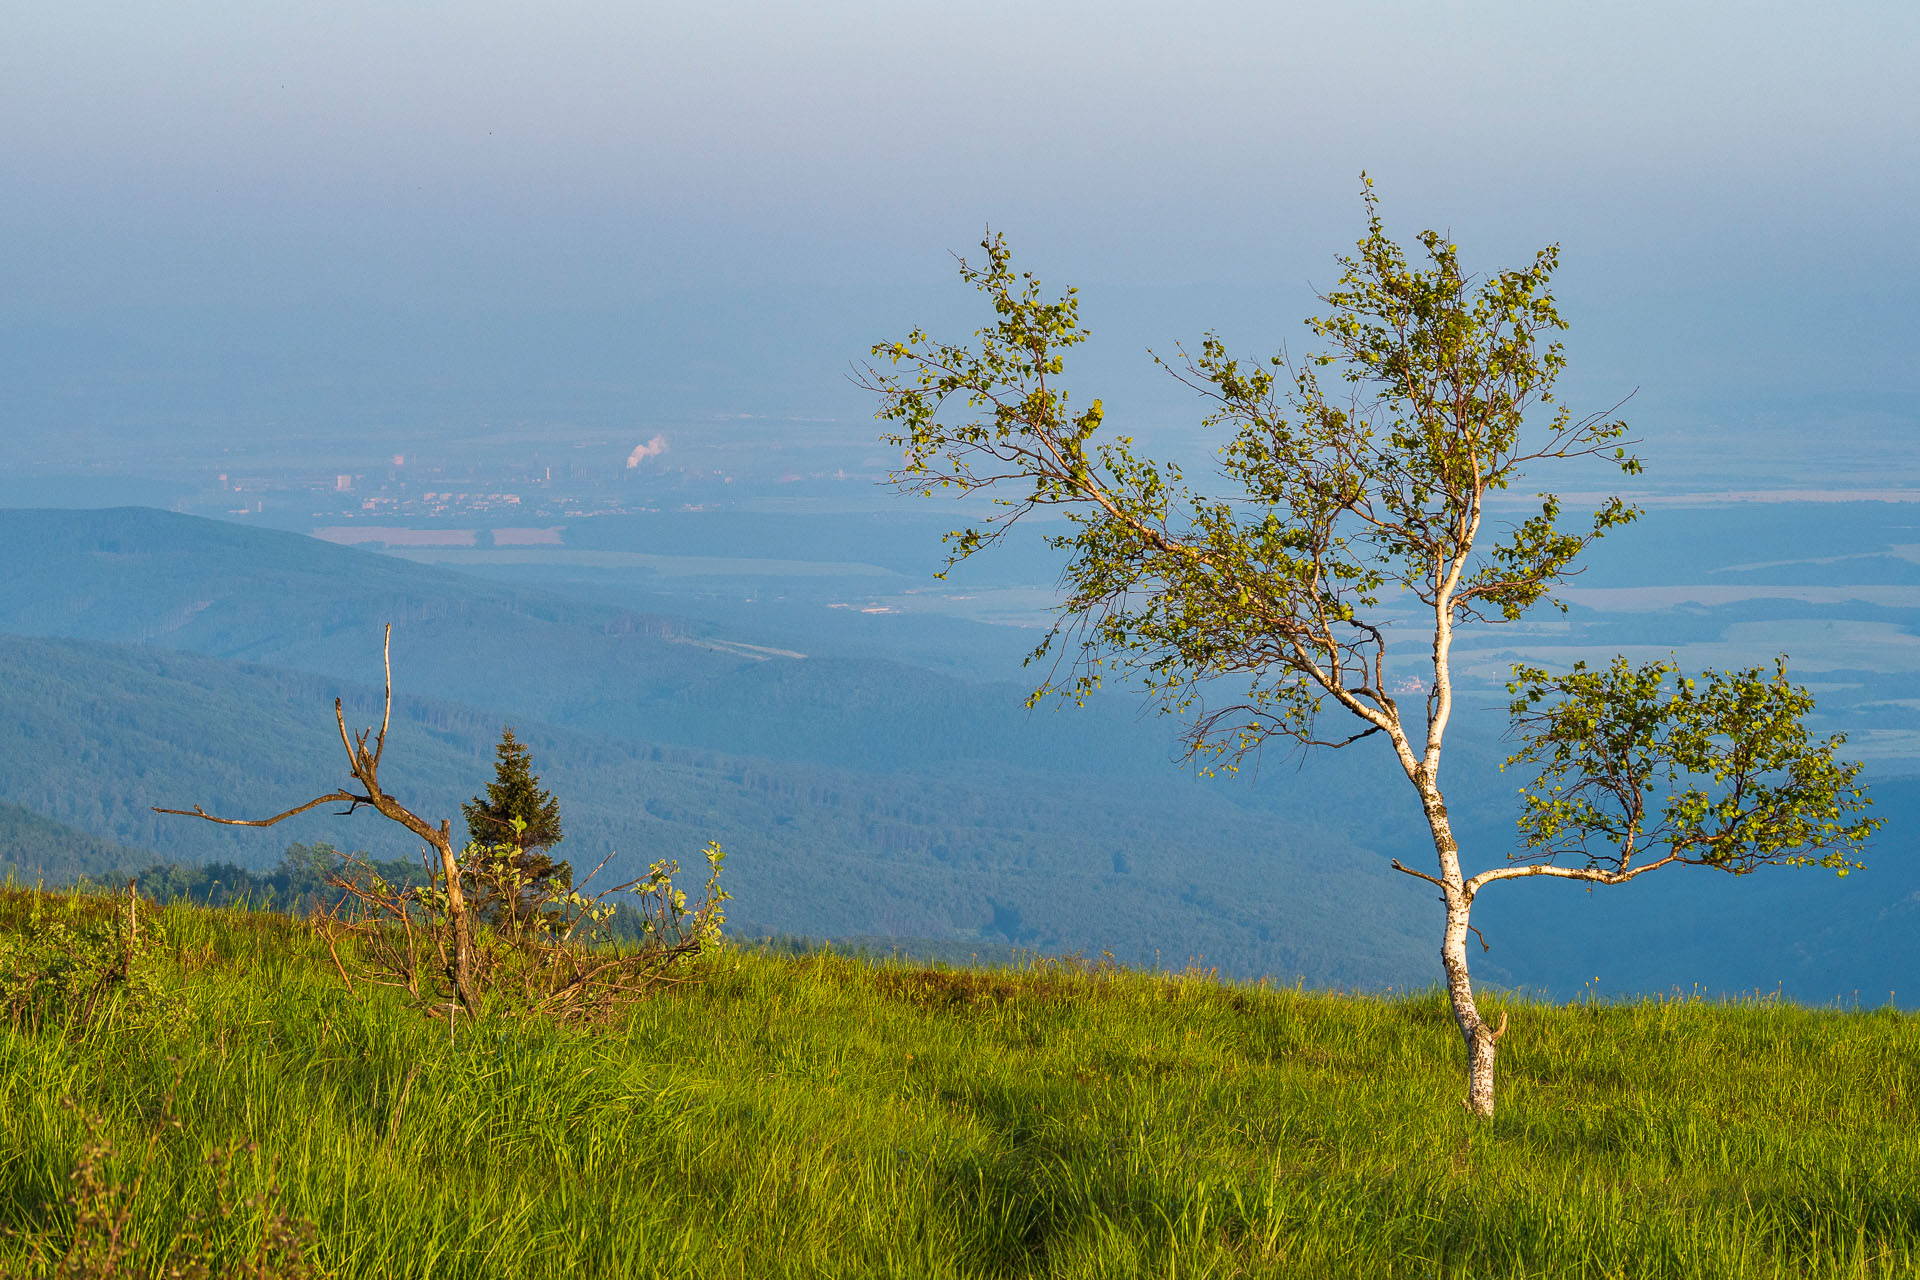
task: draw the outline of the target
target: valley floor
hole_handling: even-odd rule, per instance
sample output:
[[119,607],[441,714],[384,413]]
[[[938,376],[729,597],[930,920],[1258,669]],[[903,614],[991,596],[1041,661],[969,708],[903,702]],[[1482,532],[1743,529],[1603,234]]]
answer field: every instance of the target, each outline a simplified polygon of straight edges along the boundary
[[[1481,1125],[1463,1111],[1459,1042],[1438,995],[1356,997],[1052,963],[1011,970],[941,970],[724,950],[611,1029],[560,1030],[495,1018],[451,1029],[384,991],[348,993],[310,930],[284,917],[170,906],[142,924],[161,940],[141,981],[112,999],[0,1028],[0,1274],[31,1276],[118,1222],[148,1270],[171,1248],[234,1266],[275,1223],[321,1274],[345,1277],[742,1276],[1840,1277],[1920,1274],[1920,1020],[1894,1011],[1817,1010],[1764,1002],[1508,1003],[1500,1115]],[[22,1010],[23,941],[103,920],[103,901],[0,896],[0,999]]]

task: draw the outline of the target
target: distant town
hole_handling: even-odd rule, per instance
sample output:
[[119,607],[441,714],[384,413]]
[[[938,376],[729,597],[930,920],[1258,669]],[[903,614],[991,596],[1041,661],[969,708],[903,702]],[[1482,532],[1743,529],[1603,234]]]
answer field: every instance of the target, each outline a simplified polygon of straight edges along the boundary
[[646,484],[632,474],[600,473],[579,463],[563,467],[557,480],[552,466],[452,467],[417,463],[410,465],[408,455],[396,452],[387,466],[359,472],[319,472],[258,470],[218,473],[215,483],[224,515],[266,514],[269,507],[282,514],[296,507],[316,520],[412,522],[507,518],[543,520],[658,509],[663,492],[688,487],[685,470],[648,475]]
[[597,431],[565,443],[520,437],[454,444],[427,436],[424,445],[369,459],[365,440],[313,441],[290,457],[260,458],[243,449],[201,448],[148,471],[166,475],[142,501],[189,514],[255,519],[262,524],[305,531],[337,541],[394,545],[536,545],[557,541],[556,526],[595,516],[724,509],[746,504],[829,498],[830,505],[865,505],[879,496],[875,484],[885,469],[862,422],[851,429],[832,423],[762,420],[756,422],[696,423],[673,430]]

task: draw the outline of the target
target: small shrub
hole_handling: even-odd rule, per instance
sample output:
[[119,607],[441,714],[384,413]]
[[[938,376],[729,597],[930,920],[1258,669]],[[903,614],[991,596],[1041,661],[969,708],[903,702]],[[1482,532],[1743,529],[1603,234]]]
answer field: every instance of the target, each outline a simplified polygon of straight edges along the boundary
[[[476,899],[509,905],[495,913],[474,935],[469,974],[478,997],[497,1008],[563,1023],[605,1021],[661,983],[675,981],[680,963],[719,943],[727,894],[718,883],[724,852],[711,842],[704,851],[709,871],[703,898],[695,904],[673,882],[681,867],[673,860],[654,862],[645,876],[590,896],[559,882],[532,877],[511,859],[490,856],[487,847],[469,844],[460,864],[461,877],[477,888]],[[317,918],[337,970],[351,991],[358,983],[402,987],[424,1011],[449,1018],[458,1009],[452,979],[458,925],[442,880],[413,885],[395,884],[366,863],[350,858],[328,881],[343,897],[343,906]]]
[[76,891],[60,897],[33,893],[20,924],[0,934],[0,1016],[17,1028],[34,1030],[53,1025],[85,1026],[115,1011],[146,1017],[185,1011],[177,993],[162,985],[152,958],[167,949],[167,938],[157,921],[141,921],[139,900],[130,890],[124,901]]

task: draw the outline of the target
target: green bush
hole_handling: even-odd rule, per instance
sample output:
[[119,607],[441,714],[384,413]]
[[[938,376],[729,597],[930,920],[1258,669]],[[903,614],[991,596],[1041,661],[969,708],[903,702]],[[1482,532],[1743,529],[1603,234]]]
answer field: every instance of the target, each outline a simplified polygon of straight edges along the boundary
[[80,1027],[117,1016],[148,1019],[169,1013],[184,1016],[185,1006],[175,990],[162,982],[154,958],[168,949],[165,929],[156,918],[142,923],[138,898],[117,899],[74,891],[64,895],[31,894],[15,905],[20,918],[0,936],[0,1015],[17,1028]]

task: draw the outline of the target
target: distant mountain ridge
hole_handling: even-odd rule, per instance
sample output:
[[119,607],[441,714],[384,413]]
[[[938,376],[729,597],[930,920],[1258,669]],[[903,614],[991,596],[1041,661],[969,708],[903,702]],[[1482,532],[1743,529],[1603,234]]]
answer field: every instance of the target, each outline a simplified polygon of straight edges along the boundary
[[379,653],[367,645],[387,622],[409,633],[412,642],[396,651],[397,670],[417,668],[413,692],[444,692],[419,682],[451,678],[421,659],[435,648],[457,644],[474,657],[490,660],[488,637],[507,637],[515,646],[515,679],[537,693],[545,671],[557,664],[607,663],[638,684],[665,693],[700,678],[737,669],[747,660],[689,645],[689,624],[502,585],[286,532],[252,528],[144,508],[0,511],[0,629],[12,633],[151,644],[226,658],[342,674],[343,666],[362,671]]
[[750,655],[703,625],[485,580],[289,533],[248,528],[138,507],[98,510],[0,510],[0,631],[150,645],[360,681],[378,678],[381,627],[394,623],[394,683],[403,693],[453,699],[519,716],[632,738],[891,771],[980,759],[1062,771],[1148,775],[1166,781],[1167,736],[1134,728],[1134,710],[1117,702],[1070,716],[1026,713],[1023,687],[972,683],[894,662]]

